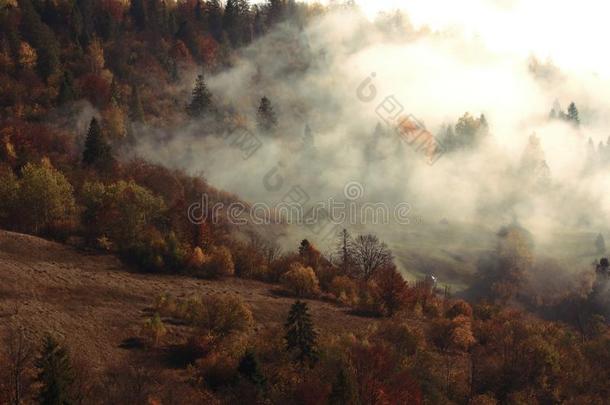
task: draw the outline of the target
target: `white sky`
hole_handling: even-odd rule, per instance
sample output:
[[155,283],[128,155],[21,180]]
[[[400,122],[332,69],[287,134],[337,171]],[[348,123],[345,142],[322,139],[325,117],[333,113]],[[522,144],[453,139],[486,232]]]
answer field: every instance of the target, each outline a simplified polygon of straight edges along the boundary
[[[610,38],[610,24],[607,19],[610,14],[610,2],[598,0],[581,0],[577,2],[563,0],[355,0],[363,12],[372,19],[379,11],[389,11],[402,8],[416,26],[426,25],[436,30],[451,28],[461,31],[468,37],[478,36],[493,51],[514,53],[525,57],[533,53],[543,60],[549,58],[561,68],[583,72],[596,73],[610,78],[610,54],[606,49],[604,39]],[[328,0],[316,1],[327,4]]]

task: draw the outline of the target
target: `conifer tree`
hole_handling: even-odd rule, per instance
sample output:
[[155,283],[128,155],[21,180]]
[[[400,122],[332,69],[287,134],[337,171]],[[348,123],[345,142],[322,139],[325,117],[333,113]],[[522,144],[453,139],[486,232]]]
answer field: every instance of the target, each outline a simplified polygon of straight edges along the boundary
[[223,29],[227,34],[230,41],[233,46],[237,46],[239,43],[239,11],[238,7],[237,0],[227,0],[224,12],[222,21],[223,25]]
[[342,271],[344,275],[348,274],[352,261],[352,247],[353,241],[351,236],[347,229],[343,229],[338,236],[339,236],[336,253],[340,258],[340,263]]
[[266,380],[260,370],[259,364],[255,354],[252,350],[248,349],[240,360],[238,367],[238,373],[252,383],[260,387],[264,386],[266,384]]
[[107,168],[112,162],[111,150],[110,146],[105,139],[103,135],[99,124],[96,118],[92,118],[85,142],[85,147],[83,153],[83,163],[87,166],[96,166],[100,168]]
[[605,240],[602,234],[601,233],[597,236],[596,240],[595,245],[596,243],[596,249],[598,254],[604,254],[606,253],[606,249]]
[[22,12],[21,25],[21,31],[24,38],[29,41],[36,51],[37,55],[37,63],[36,68],[38,73],[42,79],[46,80],[58,70],[60,62],[59,57],[59,46],[53,32],[47,25],[43,23],[31,0],[19,0],[19,6]]
[[276,128],[277,124],[277,119],[274,111],[270,101],[267,97],[263,97],[260,102],[257,114],[257,122],[259,130],[263,132],[272,132]]
[[146,5],[144,0],[131,0],[129,12],[132,18],[134,23],[140,30],[144,30],[147,26],[148,17],[147,12]]
[[295,359],[302,365],[306,362],[314,363],[318,360],[317,345],[317,333],[314,329],[306,302],[296,301],[291,307],[285,327],[285,339],[287,351],[295,352]]
[[580,125],[579,113],[576,107],[574,102],[571,102],[568,108],[567,120],[571,122],[573,125],[578,126]]
[[38,380],[41,385],[39,397],[39,403],[42,405],[67,405],[72,403],[71,392],[71,388],[75,381],[75,375],[72,368],[68,351],[63,347],[51,336],[46,336],[43,342],[43,346],[40,358],[36,361],[36,365],[39,370]]
[[222,8],[220,4],[219,0],[208,0],[205,5],[205,14],[208,28],[210,32],[216,41],[219,42],[222,40],[223,20]]
[[201,74],[197,77],[194,88],[192,92],[192,99],[188,109],[190,115],[195,118],[202,117],[205,113],[209,111],[211,106],[211,94],[207,88],[204,78],[205,77]]
[[303,145],[305,150],[310,150],[314,148],[314,140],[311,128],[308,124],[306,124],[304,129],[303,140]]
[[134,84],[132,87],[130,107],[130,117],[132,121],[137,122],[144,122],[144,113],[139,93],[138,87]]
[[328,401],[329,405],[337,405],[350,404],[355,403],[355,391],[354,387],[349,378],[344,366],[342,364],[331,387],[331,392]]
[[65,71],[61,82],[57,101],[60,105],[74,100],[76,97],[73,80],[73,77],[70,71]]

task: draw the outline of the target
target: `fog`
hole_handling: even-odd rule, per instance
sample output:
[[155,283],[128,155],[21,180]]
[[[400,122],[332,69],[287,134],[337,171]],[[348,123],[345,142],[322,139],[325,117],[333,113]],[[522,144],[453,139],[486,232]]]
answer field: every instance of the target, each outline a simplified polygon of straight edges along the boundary
[[[394,11],[379,16],[380,7],[362,7],[360,11],[337,8],[300,30],[286,23],[239,53],[232,69],[205,76],[216,105],[235,108],[263,145],[246,160],[239,149],[222,137],[206,119],[176,128],[143,128],[136,152],[143,157],[197,174],[202,172],[212,185],[235,193],[249,202],[279,203],[293,186],[300,186],[310,197],[310,201],[345,200],[344,187],[352,181],[361,185],[363,194],[358,202],[409,203],[411,224],[376,227],[360,224],[354,230],[376,229],[395,247],[406,241],[403,233],[426,233],[440,222],[483,227],[491,233],[507,223],[518,222],[532,233],[538,246],[559,247],[562,232],[604,233],[610,212],[609,176],[586,149],[589,137],[596,145],[607,138],[610,69],[601,53],[589,49],[582,36],[593,34],[601,13],[586,28],[569,30],[566,19],[575,8],[549,2],[552,13],[540,5],[510,0],[490,2],[471,1],[450,6],[445,2],[413,2],[399,18]],[[423,153],[404,142],[393,127],[385,125],[376,112],[378,105],[390,95],[404,107],[404,113],[414,115],[435,136],[447,124],[454,125],[466,111],[476,117],[484,113],[491,132],[476,148],[446,153],[431,166]],[[549,173],[548,179],[522,167],[523,152],[534,132],[538,138]],[[259,134],[256,129],[256,112],[261,96],[268,96],[280,122],[275,135]],[[572,100],[580,110],[580,128],[548,117],[556,99],[564,112]],[[310,152],[302,145],[305,125],[311,126],[315,148]],[[328,250],[331,242],[300,230],[287,239],[310,237]],[[182,93],[187,99],[197,72],[185,72]],[[371,101],[362,101],[357,92],[369,78],[364,88],[375,91]],[[561,249],[561,255],[580,257],[591,252]],[[378,123],[384,124],[385,136],[372,136]],[[274,188],[264,181],[274,175]],[[431,15],[436,6],[441,15]],[[546,18],[536,23],[535,16]]]

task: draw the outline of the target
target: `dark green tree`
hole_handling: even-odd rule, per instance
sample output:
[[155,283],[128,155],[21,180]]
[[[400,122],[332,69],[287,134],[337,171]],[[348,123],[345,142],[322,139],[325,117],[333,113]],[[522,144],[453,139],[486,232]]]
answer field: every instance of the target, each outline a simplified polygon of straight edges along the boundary
[[240,19],[238,4],[237,0],[227,0],[224,12],[222,21],[223,25],[223,29],[227,34],[230,41],[233,46],[237,46],[240,42],[239,21],[239,17]]
[[314,139],[311,128],[308,124],[306,124],[304,129],[303,140],[303,145],[305,150],[310,150],[314,148]]
[[223,17],[222,8],[219,0],[207,0],[205,6],[205,15],[208,29],[216,41],[219,42],[222,40],[223,22]]
[[488,135],[489,133],[489,125],[484,114],[481,114],[479,118],[479,124],[478,131],[477,135],[480,137],[484,137]]
[[277,119],[274,111],[270,101],[267,97],[263,97],[260,102],[260,104],[257,113],[257,124],[260,131],[265,132],[272,132],[276,128],[277,124]]
[[146,5],[144,0],[131,0],[130,8],[129,13],[135,25],[138,29],[142,30],[146,29],[148,21],[148,15]]
[[295,353],[295,360],[302,365],[307,362],[314,363],[318,360],[317,343],[317,333],[314,329],[312,321],[309,314],[306,302],[296,301],[291,307],[285,326],[285,339],[287,351]]
[[339,233],[337,242],[336,253],[340,260],[340,264],[343,274],[347,275],[353,262],[352,257],[352,250],[353,240],[350,234],[347,230],[348,229],[344,229]]
[[286,0],[268,0],[266,5],[267,11],[267,26],[270,27],[282,21],[285,16],[286,8]]
[[130,107],[130,117],[132,121],[137,122],[144,122],[144,113],[139,93],[138,87],[134,84],[132,87]]
[[36,362],[36,366],[39,371],[38,376],[38,380],[41,385],[39,397],[39,403],[42,405],[67,405],[73,403],[71,396],[71,388],[75,381],[75,375],[72,368],[68,351],[62,346],[51,336],[46,336],[43,341],[43,345],[40,357]]
[[577,107],[576,107],[574,102],[571,102],[568,108],[567,120],[571,122],[574,126],[579,126],[580,123],[579,114]]
[[336,377],[332,384],[330,396],[328,401],[329,405],[339,405],[356,403],[355,399],[356,397],[355,388],[346,371],[344,365],[341,365]]
[[21,10],[21,35],[33,46],[37,53],[37,62],[36,69],[41,78],[46,80],[58,70],[60,65],[59,52],[59,46],[54,33],[47,25],[43,23],[31,0],[19,0],[19,6]]
[[255,354],[252,350],[248,349],[242,357],[239,362],[238,369],[239,374],[252,383],[260,387],[262,387],[266,384],[266,380],[260,370],[259,364]]
[[192,92],[192,99],[190,105],[189,103],[188,111],[191,116],[196,118],[201,117],[210,110],[211,104],[211,94],[207,88],[204,78],[203,73],[197,76],[194,88]]
[[92,118],[86,138],[85,143],[85,147],[83,153],[83,163],[87,166],[96,166],[99,168],[107,168],[112,162],[111,148],[103,136],[100,126],[96,118]]
[[254,38],[258,38],[262,36],[263,35],[265,31],[264,22],[260,9],[257,5],[254,12],[254,14],[252,26],[252,33]]
[[59,105],[75,100],[76,96],[74,85],[73,77],[70,71],[65,71],[63,75],[62,80],[60,84],[60,87],[57,101]]
[[602,254],[606,253],[606,249],[605,240],[602,234],[601,233],[597,235],[596,242],[595,241],[596,249],[598,254]]

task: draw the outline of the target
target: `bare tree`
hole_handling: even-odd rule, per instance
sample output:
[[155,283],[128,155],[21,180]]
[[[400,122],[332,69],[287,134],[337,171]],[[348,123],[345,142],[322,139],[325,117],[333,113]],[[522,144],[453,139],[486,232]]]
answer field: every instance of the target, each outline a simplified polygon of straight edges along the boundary
[[383,267],[392,263],[393,257],[391,252],[385,243],[379,241],[376,235],[369,234],[358,236],[353,243],[351,251],[353,260],[356,267],[357,275],[363,279],[368,280],[374,275],[376,271]]
[[265,264],[269,265],[275,260],[281,256],[282,250],[280,246],[275,241],[271,241],[262,237],[261,235],[255,232],[249,232],[248,235],[250,240],[249,243],[250,247],[261,255],[265,261]]
[[31,364],[34,353],[31,343],[26,337],[23,328],[19,328],[10,330],[8,335],[5,340],[5,348],[8,362],[10,391],[10,400],[11,404],[18,405],[23,402],[24,393],[27,389],[28,380],[26,374],[28,368]]
[[339,258],[340,261],[339,264],[343,274],[348,274],[351,266],[353,262],[352,256],[353,248],[353,240],[350,234],[347,229],[343,229],[338,236],[338,240],[336,250],[336,254]]

